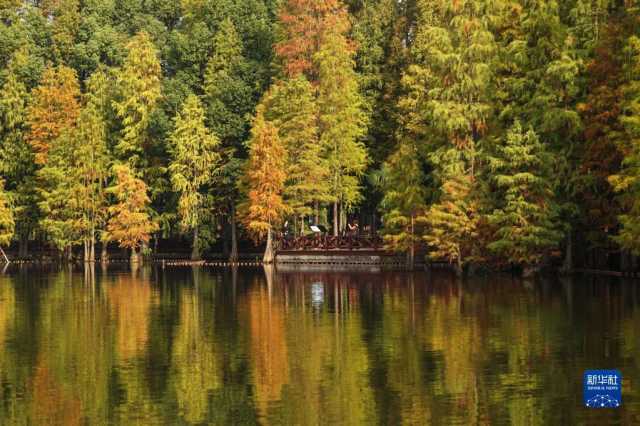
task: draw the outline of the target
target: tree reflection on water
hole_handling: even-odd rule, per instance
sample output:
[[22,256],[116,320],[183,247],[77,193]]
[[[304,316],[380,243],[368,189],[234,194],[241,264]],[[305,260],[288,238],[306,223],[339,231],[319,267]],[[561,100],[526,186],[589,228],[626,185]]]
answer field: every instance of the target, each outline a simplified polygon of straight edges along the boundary
[[[640,402],[637,388],[630,386],[640,379],[640,297],[637,283],[581,277],[524,282],[505,276],[491,276],[463,281],[445,273],[353,272],[343,273],[260,270],[159,269],[146,266],[137,271],[109,270],[88,274],[68,270],[48,271],[9,269],[0,280],[0,424],[128,424],[132,423],[293,424],[337,423],[342,424],[419,424],[536,423],[570,424],[596,421],[615,424],[639,422]],[[623,370],[623,409],[594,412],[581,408],[583,370],[596,366]]]

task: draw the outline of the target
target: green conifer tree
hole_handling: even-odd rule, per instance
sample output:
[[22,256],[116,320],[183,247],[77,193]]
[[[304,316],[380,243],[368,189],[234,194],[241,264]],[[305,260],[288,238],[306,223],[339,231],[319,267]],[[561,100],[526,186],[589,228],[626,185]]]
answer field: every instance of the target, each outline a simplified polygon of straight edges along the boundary
[[420,155],[416,146],[408,141],[403,141],[398,147],[396,151],[386,162],[384,168],[385,190],[382,205],[385,212],[384,219],[384,237],[387,248],[393,251],[407,253],[407,266],[412,270],[414,265],[416,248],[422,239],[418,226],[417,218],[424,214],[426,198],[426,193],[424,185],[425,177],[420,159]]
[[449,148],[439,164],[438,176],[441,182],[439,200],[431,206],[419,220],[426,225],[423,237],[431,249],[429,253],[430,258],[437,261],[443,259],[455,265],[457,274],[461,274],[466,264],[480,258],[477,239],[479,235],[480,213],[478,197],[475,189],[477,185],[475,177],[470,174],[460,151],[456,148]]
[[205,73],[203,86],[207,105],[207,113],[208,123],[212,130],[226,146],[237,144],[245,138],[249,124],[247,117],[255,105],[253,89],[247,82],[248,65],[243,55],[243,48],[242,41],[231,19],[225,19],[214,37],[213,44],[213,53],[208,62]]
[[9,245],[13,237],[15,229],[14,215],[10,203],[8,194],[4,189],[4,182],[0,179],[0,253],[8,264],[9,260],[1,247]]
[[406,137],[416,138],[420,143],[420,151],[428,154],[434,177],[432,191],[439,195],[423,219],[426,224],[425,239],[431,249],[430,256],[435,259],[445,259],[456,264],[458,272],[471,260],[477,259],[481,243],[477,238],[481,221],[479,187],[477,177],[481,163],[479,145],[484,141],[494,114],[492,98],[495,89],[493,69],[496,59],[497,47],[492,31],[493,22],[498,12],[499,2],[487,1],[444,1],[425,0],[417,2],[419,14],[417,34],[411,50],[411,63],[401,82],[406,93],[400,101],[402,132]]
[[628,81],[623,87],[622,113],[620,119],[627,136],[619,141],[620,149],[623,154],[622,168],[619,173],[611,176],[609,180],[615,190],[619,193],[624,213],[618,217],[621,227],[616,239],[621,247],[635,254],[640,256],[640,37],[631,36],[628,41],[626,52],[630,60],[627,67],[627,75],[631,76]]
[[36,168],[34,154],[30,146],[27,142],[27,136],[29,132],[27,124],[27,107],[29,103],[29,93],[20,72],[33,60],[24,48],[15,52],[10,61],[4,74],[4,83],[0,91],[0,178],[4,178],[7,185],[5,189],[12,195],[16,225],[15,230],[16,236],[20,243],[19,248],[19,256],[24,258],[27,254],[27,246],[29,238],[37,226],[40,214],[37,204],[37,200],[35,176]]
[[339,228],[338,216],[340,206],[344,209],[348,210],[361,200],[360,181],[369,163],[368,154],[362,140],[367,128],[366,116],[362,108],[362,97],[359,91],[359,83],[354,67],[353,53],[348,41],[344,35],[335,32],[325,35],[324,43],[315,58],[318,64],[319,73],[317,102],[319,113],[320,140],[329,169],[329,188],[333,198],[333,227],[334,235],[338,236]]
[[319,140],[317,123],[318,113],[314,95],[315,91],[312,86],[302,74],[297,77],[276,83],[270,90],[263,101],[266,119],[272,122],[278,130],[278,134],[287,153],[286,179],[284,194],[285,200],[295,218],[300,220],[298,229],[304,234],[304,218],[313,215],[315,206],[332,201],[329,186],[329,169]]
[[120,160],[127,160],[136,172],[141,172],[148,160],[145,156],[145,149],[149,149],[150,142],[149,127],[152,114],[161,96],[161,70],[157,50],[153,42],[147,33],[141,32],[131,39],[127,45],[128,55],[123,66],[118,72],[116,83],[119,95],[113,103],[117,116],[121,121],[122,129],[121,136],[115,148],[115,152]]
[[553,181],[550,174],[551,157],[533,130],[525,131],[517,121],[507,134],[504,143],[496,145],[496,154],[489,158],[490,171],[496,190],[494,194],[498,197],[497,207],[488,217],[488,221],[497,228],[494,241],[489,244],[490,249],[510,262],[524,267],[526,272],[531,268],[536,268],[550,250],[557,247],[562,235],[558,218],[558,207],[554,200]]
[[193,242],[192,259],[197,261],[200,257],[199,227],[203,224],[203,217],[206,213],[204,209],[206,194],[205,189],[212,181],[215,174],[219,173],[218,169],[221,157],[218,152],[219,146],[219,141],[216,136],[211,134],[205,126],[205,113],[199,98],[195,95],[191,95],[186,99],[181,112],[175,117],[175,127],[171,137],[173,159],[169,167],[173,187],[180,195],[178,210],[182,225],[185,229],[193,231]]

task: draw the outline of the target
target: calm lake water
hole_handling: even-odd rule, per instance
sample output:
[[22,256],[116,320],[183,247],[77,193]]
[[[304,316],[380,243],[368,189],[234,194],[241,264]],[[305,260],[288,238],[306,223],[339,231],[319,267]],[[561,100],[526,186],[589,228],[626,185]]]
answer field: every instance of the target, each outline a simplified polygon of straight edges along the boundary
[[[134,271],[97,269],[93,276],[79,272],[11,268],[0,276],[0,424],[309,424],[517,424],[640,424],[640,283],[589,277],[525,282],[506,276],[493,276],[460,282],[446,273],[267,273],[263,270],[163,269],[151,266]],[[623,375],[623,409],[589,410],[582,408],[582,376],[585,369],[619,368]]]

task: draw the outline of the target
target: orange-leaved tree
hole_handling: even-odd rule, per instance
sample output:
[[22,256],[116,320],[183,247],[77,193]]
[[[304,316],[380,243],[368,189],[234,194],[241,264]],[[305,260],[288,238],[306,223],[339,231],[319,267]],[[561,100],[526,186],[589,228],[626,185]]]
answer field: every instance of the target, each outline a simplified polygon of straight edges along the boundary
[[28,141],[35,153],[35,163],[42,165],[46,163],[49,150],[54,142],[64,131],[74,127],[80,112],[80,106],[79,102],[80,90],[76,72],[72,69],[62,65],[56,67],[50,67],[45,70],[40,81],[40,85],[33,90],[28,112],[28,123],[30,130]]
[[344,34],[349,28],[348,12],[342,0],[285,0],[282,5],[279,16],[284,36],[283,40],[275,46],[276,52],[282,61],[285,75],[292,78],[303,72],[312,83],[316,82],[318,74],[315,64],[314,57],[321,49],[327,30]]
[[110,241],[117,241],[121,247],[131,249],[131,262],[138,262],[138,250],[142,243],[148,243],[151,234],[157,230],[158,225],[151,220],[148,210],[150,200],[147,194],[147,187],[145,183],[136,177],[130,167],[124,164],[118,164],[113,167],[113,172],[115,176],[115,184],[107,190],[116,197],[117,203],[109,208],[110,217],[107,227],[107,236]]
[[277,128],[271,123],[265,120],[263,107],[259,105],[257,114],[254,120],[251,135],[249,157],[245,174],[245,181],[248,197],[244,221],[248,229],[256,239],[268,238],[264,256],[264,263],[272,263],[274,259],[274,253],[272,239],[273,228],[280,222],[287,209],[282,197],[285,182],[286,152],[279,138]]

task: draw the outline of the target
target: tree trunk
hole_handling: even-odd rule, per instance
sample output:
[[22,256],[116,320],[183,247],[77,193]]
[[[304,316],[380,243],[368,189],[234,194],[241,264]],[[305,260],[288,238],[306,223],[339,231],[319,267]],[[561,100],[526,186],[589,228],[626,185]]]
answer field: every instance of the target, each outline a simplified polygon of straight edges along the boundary
[[336,200],[333,205],[333,231],[334,237],[337,237],[339,233],[338,232],[338,203]]
[[573,240],[571,231],[569,231],[567,236],[565,257],[562,269],[564,273],[570,273],[573,269]]
[[229,217],[224,217],[223,229],[222,242],[222,253],[223,257],[229,259],[230,255],[230,245],[231,229],[230,221]]
[[375,211],[372,215],[372,222],[370,228],[372,237],[375,236],[375,235],[377,231],[377,217]]
[[263,261],[264,264],[272,264],[274,260],[274,255],[272,237],[272,232],[271,228],[269,228],[267,238],[267,242],[264,256]]
[[28,237],[21,235],[19,239],[19,250],[18,257],[22,259],[26,258],[28,255]]
[[83,252],[84,250],[83,257],[83,261],[86,263],[90,261],[89,256],[90,258],[90,251],[89,244],[88,240],[85,239],[83,242]]
[[415,251],[414,234],[415,228],[414,221],[414,217],[412,214],[411,218],[410,233],[410,248],[408,254],[407,264],[407,268],[411,271],[415,270],[414,269],[415,261]]
[[315,200],[314,205],[315,223],[313,223],[317,226],[319,223],[319,204],[317,200],[316,202]]
[[139,253],[140,260],[143,260],[146,255],[148,252],[149,246],[148,241],[143,241],[141,247],[141,249]]
[[201,256],[200,257],[199,242],[198,228],[197,225],[194,229],[193,238],[193,243],[191,256],[191,260],[195,261],[200,260]]
[[231,252],[229,256],[229,261],[233,263],[237,262],[238,258],[238,253],[237,232],[235,212],[235,206],[232,205],[231,210]]
[[131,251],[130,259],[130,263],[134,264],[138,264],[140,260],[138,254],[137,250],[134,248],[132,248]]
[[92,232],[92,234],[90,242],[90,262],[95,263],[96,259],[95,252],[95,236]]
[[463,268],[463,264],[461,259],[462,258],[458,257],[456,262],[455,269],[456,276],[461,277],[463,276],[463,272],[464,272]]
[[304,236],[305,232],[305,221],[304,223],[305,216],[303,215],[301,216],[300,217],[300,236]]
[[108,260],[108,244],[106,241],[102,241],[101,246],[101,262],[106,263]]

